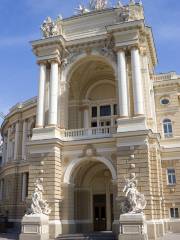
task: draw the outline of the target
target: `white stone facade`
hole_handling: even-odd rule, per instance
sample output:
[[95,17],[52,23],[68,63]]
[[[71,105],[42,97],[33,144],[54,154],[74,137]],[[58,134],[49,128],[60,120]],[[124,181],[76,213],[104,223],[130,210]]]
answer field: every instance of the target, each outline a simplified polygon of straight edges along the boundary
[[43,38],[32,42],[32,47],[39,66],[39,89],[37,97],[11,108],[2,125],[3,147],[3,162],[0,174],[0,210],[4,215],[8,212],[9,221],[16,223],[21,222],[25,207],[25,203],[32,196],[34,180],[40,177],[44,180],[44,194],[52,210],[50,215],[49,231],[52,238],[64,233],[88,232],[106,230],[111,230],[117,234],[119,230],[119,217],[122,212],[121,206],[125,196],[123,190],[125,179],[134,174],[139,182],[138,187],[140,192],[145,195],[147,206],[145,210],[147,229],[149,239],[156,239],[161,236],[167,231],[178,231],[179,216],[180,204],[179,200],[180,178],[179,170],[180,166],[180,124],[178,120],[180,116],[180,77],[175,73],[155,75],[154,70],[157,63],[157,58],[151,29],[144,24],[143,5],[132,2],[128,5],[123,7],[119,5],[115,8],[106,8],[106,4],[89,10],[82,8],[79,15],[64,19],[59,18],[53,21],[49,18],[42,24]]

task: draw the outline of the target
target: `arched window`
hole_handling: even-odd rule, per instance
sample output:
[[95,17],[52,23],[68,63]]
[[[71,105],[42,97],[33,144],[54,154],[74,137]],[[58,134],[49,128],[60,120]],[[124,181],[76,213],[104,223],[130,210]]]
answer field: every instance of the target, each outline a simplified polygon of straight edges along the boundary
[[164,119],[163,123],[163,127],[164,133],[165,138],[172,137],[173,136],[172,125],[172,121],[169,119]]

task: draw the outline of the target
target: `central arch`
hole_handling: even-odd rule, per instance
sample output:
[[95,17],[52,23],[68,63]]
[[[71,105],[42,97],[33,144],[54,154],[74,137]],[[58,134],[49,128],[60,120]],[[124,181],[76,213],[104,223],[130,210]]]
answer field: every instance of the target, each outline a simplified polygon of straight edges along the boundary
[[70,162],[65,170],[63,178],[63,185],[65,190],[64,195],[64,205],[63,209],[65,218],[63,222],[70,224],[67,233],[76,233],[80,232],[84,233],[96,231],[112,231],[115,213],[116,186],[117,178],[116,170],[112,162],[108,159],[102,156],[88,156],[88,153],[87,156],[75,159]]

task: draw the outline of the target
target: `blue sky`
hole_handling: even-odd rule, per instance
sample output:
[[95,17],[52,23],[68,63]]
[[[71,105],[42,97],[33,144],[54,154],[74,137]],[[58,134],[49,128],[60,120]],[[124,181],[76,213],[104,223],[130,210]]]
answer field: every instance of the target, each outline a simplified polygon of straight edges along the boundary
[[[41,36],[39,28],[43,20],[48,16],[55,18],[60,14],[64,17],[67,17],[74,14],[74,8],[80,3],[87,3],[87,0],[1,0],[0,9],[0,75],[1,90],[0,99],[0,111],[6,113],[11,106],[18,102],[23,101],[36,95],[37,95],[38,83],[38,68],[29,43],[30,40],[38,39]],[[158,72],[166,72],[174,70],[180,73],[180,62],[179,58],[180,50],[180,1],[176,0],[143,0],[146,18],[146,23],[153,28],[159,63],[156,70]],[[128,2],[126,0],[122,0],[123,4]],[[111,2],[113,4],[117,1],[113,0]]]

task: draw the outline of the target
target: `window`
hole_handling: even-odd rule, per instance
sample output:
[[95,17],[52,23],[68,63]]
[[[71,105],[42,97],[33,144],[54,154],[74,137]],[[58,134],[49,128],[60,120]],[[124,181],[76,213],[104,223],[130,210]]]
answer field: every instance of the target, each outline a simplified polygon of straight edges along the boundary
[[97,122],[91,122],[91,127],[97,127]]
[[21,190],[21,197],[22,201],[26,201],[25,200],[28,195],[28,187],[29,177],[29,173],[27,172],[23,173],[22,174],[22,178],[21,176],[22,181],[21,179],[22,184],[21,187],[22,185]]
[[160,102],[162,105],[166,105],[170,103],[169,99],[167,98],[162,98],[160,101]]
[[178,208],[170,208],[170,214],[171,218],[179,218],[179,213]]
[[97,107],[92,107],[92,117],[97,117]]
[[167,173],[168,183],[169,185],[173,185],[176,184],[176,180],[175,169],[173,168],[169,168],[168,170],[167,168]]
[[111,106],[109,105],[103,105],[105,106],[100,106],[100,116],[111,116]]
[[172,123],[170,119],[166,119],[163,121],[163,125],[164,133],[165,138],[172,137],[173,135],[172,127]]
[[2,201],[4,196],[4,179],[1,179],[0,182],[0,201]]
[[117,104],[114,104],[113,107],[113,114],[116,115],[117,115]]

